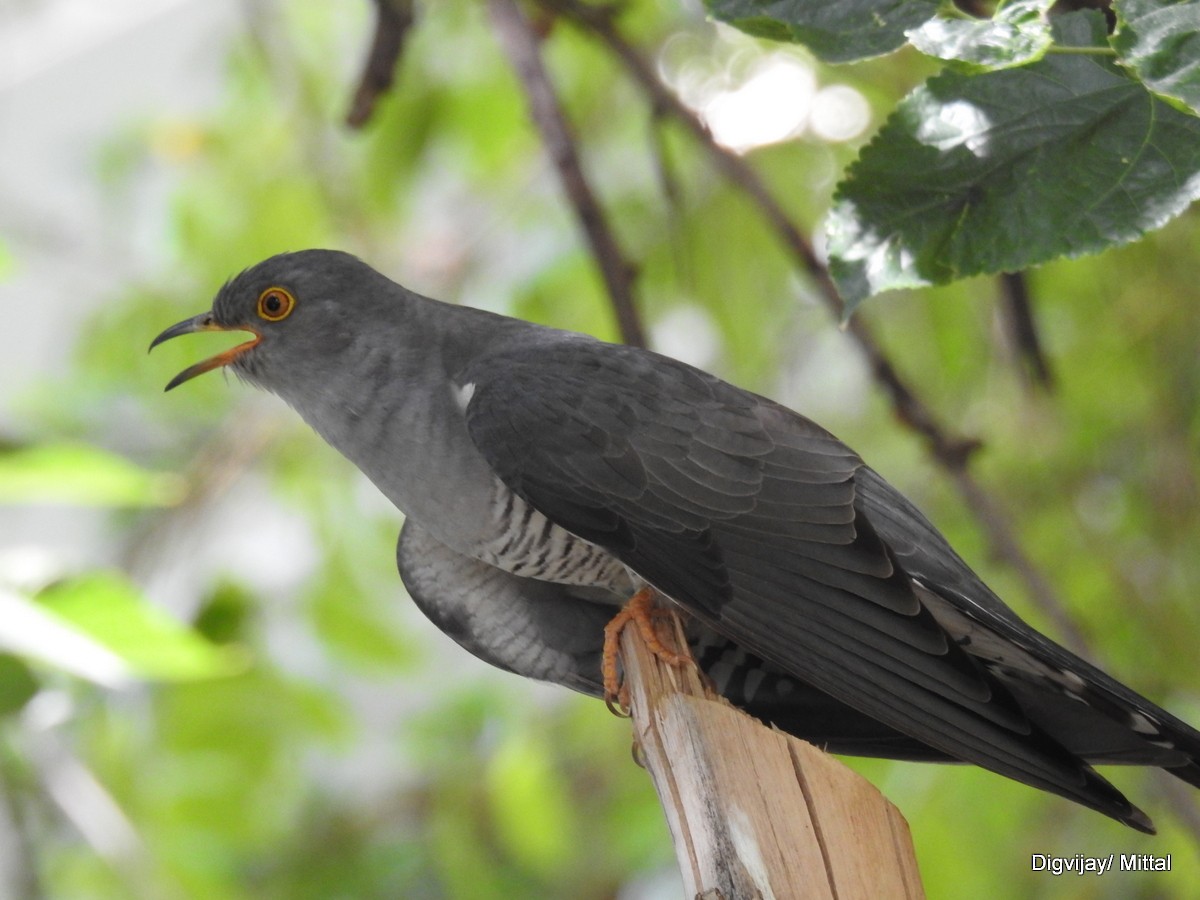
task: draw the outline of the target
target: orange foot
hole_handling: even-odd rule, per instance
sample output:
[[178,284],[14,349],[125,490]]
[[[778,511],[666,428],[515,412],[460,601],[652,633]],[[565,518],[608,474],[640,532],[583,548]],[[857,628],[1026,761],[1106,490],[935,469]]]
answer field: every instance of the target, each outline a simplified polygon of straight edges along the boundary
[[662,661],[673,666],[680,666],[693,661],[689,652],[679,653],[664,644],[657,631],[656,624],[662,619],[664,611],[655,607],[655,593],[651,587],[643,587],[636,592],[619,612],[605,627],[602,660],[602,670],[606,705],[616,714],[628,716],[629,694],[618,673],[618,660],[620,636],[626,626],[632,622],[637,625],[640,635],[647,648]]

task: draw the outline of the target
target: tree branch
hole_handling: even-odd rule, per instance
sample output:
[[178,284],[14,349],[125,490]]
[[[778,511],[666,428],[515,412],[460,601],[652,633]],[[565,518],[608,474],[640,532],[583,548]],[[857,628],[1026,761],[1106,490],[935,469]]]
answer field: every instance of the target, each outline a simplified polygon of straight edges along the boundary
[[526,93],[531,115],[584,231],[607,289],[623,341],[634,346],[646,347],[646,340],[634,296],[635,267],[625,258],[603,211],[583,172],[576,143],[541,59],[538,35],[513,0],[489,0],[488,7],[497,32]]
[[997,279],[1001,294],[1001,309],[1007,331],[1022,372],[1030,378],[1035,386],[1050,390],[1054,388],[1054,376],[1042,346],[1033,311],[1027,279],[1023,272],[1003,273]]
[[415,20],[412,0],[375,0],[377,14],[375,31],[359,83],[346,118],[347,125],[356,129],[364,126],[372,116],[377,102],[392,86],[404,41]]
[[[924,896],[909,829],[901,814],[869,782],[814,746],[761,723],[732,707],[708,688],[695,666],[673,667],[649,652],[637,628],[629,627],[621,636],[621,660],[630,694],[635,741],[666,813],[687,897],[732,899],[779,896],[807,900],[843,897],[881,897],[915,900]],[[676,648],[685,647],[677,615],[670,616],[676,628]]]

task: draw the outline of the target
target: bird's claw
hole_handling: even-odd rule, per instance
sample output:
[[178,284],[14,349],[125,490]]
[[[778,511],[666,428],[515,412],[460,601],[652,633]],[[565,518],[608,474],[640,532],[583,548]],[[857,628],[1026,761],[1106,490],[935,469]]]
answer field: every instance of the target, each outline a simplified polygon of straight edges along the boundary
[[627,688],[622,684],[617,690],[615,694],[610,694],[606,688],[604,702],[610,713],[619,718],[630,718],[632,715]]
[[669,647],[658,634],[658,624],[672,621],[672,612],[655,607],[655,593],[651,587],[640,588],[605,627],[602,666],[605,703],[614,715],[627,718],[631,715],[630,693],[621,676],[618,665],[620,636],[625,627],[632,622],[638,627],[639,633],[647,649],[666,664],[677,667],[689,663],[695,664],[690,652],[681,653]]

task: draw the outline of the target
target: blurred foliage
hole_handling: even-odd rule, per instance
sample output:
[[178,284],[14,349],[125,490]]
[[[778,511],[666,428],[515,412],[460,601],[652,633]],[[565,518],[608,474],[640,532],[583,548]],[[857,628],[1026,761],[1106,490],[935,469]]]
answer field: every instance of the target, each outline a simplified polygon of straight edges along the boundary
[[[232,48],[221,104],[192,121],[171,114],[114,127],[99,170],[114,198],[164,174],[175,184],[158,261],[85,324],[72,369],[22,398],[24,444],[0,455],[0,500],[96,521],[117,574],[62,569],[32,574],[12,561],[37,549],[16,543],[0,560],[2,589],[40,600],[146,678],[133,686],[109,689],[22,654],[0,657],[0,827],[12,833],[18,866],[0,896],[71,898],[650,898],[677,894],[668,831],[648,780],[630,758],[628,727],[595,703],[485,669],[440,635],[406,603],[391,560],[400,519],[367,483],[277,404],[214,374],[164,398],[160,389],[174,372],[229,343],[220,335],[167,344],[148,361],[143,350],[163,327],[202,310],[223,279],[274,251],[324,245],[350,249],[418,291],[610,337],[616,333],[599,280],[528,121],[517,83],[493,40],[481,3],[427,3],[406,48],[397,86],[360,135],[339,126],[369,28],[366,7],[302,0],[255,19]],[[1123,679],[1185,717],[1198,721],[1200,368],[1194,298],[1200,226],[1190,212],[1143,242],[1083,261],[1056,261],[1028,275],[1039,325],[1057,381],[1053,392],[1027,384],[1006,333],[996,283],[981,279],[899,295],[866,311],[890,353],[949,424],[985,440],[976,473],[1003,500],[1029,552],[1070,604],[1099,658]],[[686,134],[658,119],[600,46],[564,23],[547,23],[546,57],[583,146],[585,162],[625,247],[634,249],[644,310],[656,343],[820,419],[915,499],[1018,612],[1045,628],[1010,571],[988,559],[976,523],[869,380],[858,357],[745,197],[715,174]],[[1160,836],[1149,839],[1088,811],[976,769],[854,761],[909,817],[930,897],[1200,896],[1196,842],[1161,796],[1169,777],[1130,770],[1108,773],[1158,820]],[[672,2],[643,0],[622,24],[667,70],[726,81],[779,48],[713,27]],[[753,152],[751,162],[807,231],[815,230],[854,147],[805,134]],[[872,103],[874,124],[930,71],[912,50],[848,68],[825,68],[790,50],[824,85],[848,85]],[[1064,880],[1030,873],[1030,853],[1174,853],[1174,871]],[[22,265],[16,246],[5,245],[0,270]]]
[[56,502],[80,505],[125,506],[169,504],[180,501],[183,487],[181,479],[148,472],[120,456],[86,444],[52,444],[46,443],[0,451],[0,502],[13,504],[25,502]]
[[134,675],[157,680],[185,680],[231,675],[246,666],[237,647],[216,647],[191,630],[181,628],[176,621],[158,608],[145,602],[138,591],[121,574],[101,570],[51,585],[39,594],[37,601],[49,611],[115,654],[126,663]]

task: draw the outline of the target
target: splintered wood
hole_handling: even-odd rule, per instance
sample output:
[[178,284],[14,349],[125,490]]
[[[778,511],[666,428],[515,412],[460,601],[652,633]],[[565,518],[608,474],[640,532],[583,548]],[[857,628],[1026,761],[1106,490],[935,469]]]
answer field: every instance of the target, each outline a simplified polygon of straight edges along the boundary
[[814,746],[766,726],[730,706],[706,687],[694,666],[674,667],[660,661],[646,648],[636,628],[627,628],[621,638],[622,660],[631,701],[634,735],[665,811],[688,896],[710,900],[808,900],[812,898],[924,898],[907,823],[900,814],[871,784]]

